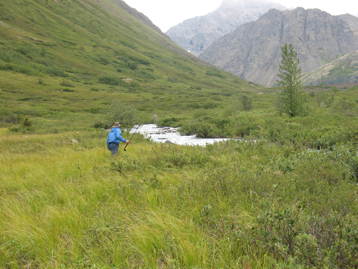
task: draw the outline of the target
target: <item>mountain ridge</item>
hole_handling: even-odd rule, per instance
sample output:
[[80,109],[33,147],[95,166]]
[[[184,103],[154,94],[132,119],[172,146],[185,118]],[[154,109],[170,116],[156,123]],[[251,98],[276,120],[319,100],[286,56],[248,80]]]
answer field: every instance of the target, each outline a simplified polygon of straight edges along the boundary
[[214,11],[206,15],[192,18],[185,21],[171,28],[167,32],[168,36],[181,47],[189,51],[195,55],[199,55],[201,53],[216,40],[226,34],[236,29],[240,25],[257,19],[268,10],[274,7],[281,9],[284,9],[284,7],[276,3],[259,0],[252,1],[244,0],[227,0],[222,2],[221,6]]
[[283,44],[290,43],[296,47],[303,72],[310,72],[340,56],[358,49],[358,37],[352,28],[348,22],[338,16],[333,16],[326,12],[316,9],[311,9],[295,8],[297,9],[281,11],[272,9],[257,20],[240,26],[233,32],[226,35],[215,42],[200,56],[200,58],[218,67],[235,74],[244,79],[267,86],[272,86],[276,82],[279,63],[280,61],[280,49]]

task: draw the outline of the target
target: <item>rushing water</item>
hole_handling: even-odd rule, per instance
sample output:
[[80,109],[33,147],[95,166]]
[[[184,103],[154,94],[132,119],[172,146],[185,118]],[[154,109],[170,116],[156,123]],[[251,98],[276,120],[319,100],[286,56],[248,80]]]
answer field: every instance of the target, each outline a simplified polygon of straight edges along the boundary
[[224,142],[230,140],[226,138],[199,138],[194,135],[190,136],[184,136],[180,134],[178,128],[168,127],[159,127],[154,124],[144,124],[146,125],[135,126],[131,131],[131,133],[136,133],[140,134],[154,142],[161,143],[170,143],[179,145],[198,146],[204,146],[220,142]]

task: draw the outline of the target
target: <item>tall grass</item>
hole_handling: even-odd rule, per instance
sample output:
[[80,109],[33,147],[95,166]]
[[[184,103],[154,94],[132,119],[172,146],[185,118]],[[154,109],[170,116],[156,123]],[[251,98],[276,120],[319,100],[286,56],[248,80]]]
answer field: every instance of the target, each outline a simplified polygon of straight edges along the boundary
[[[358,164],[356,149],[357,133],[357,88],[343,91],[312,88],[308,98],[308,115],[291,120],[278,114],[274,106],[278,91],[274,89],[262,89],[198,62],[173,46],[165,37],[151,27],[142,24],[124,9],[110,1],[33,1],[11,0],[0,4],[1,25],[0,60],[0,126],[8,128],[0,129],[0,268],[242,268],[246,269],[287,268],[357,268],[357,188]],[[128,151],[113,159],[104,147],[105,132],[91,127],[105,128],[112,119],[120,120],[130,125],[137,122],[155,122],[184,127],[182,131],[206,137],[226,136],[245,137],[254,142],[231,142],[202,148],[151,144],[137,137]]]
[[357,189],[352,168],[335,157],[339,152],[324,153],[294,150],[294,148],[265,143],[225,143],[204,148],[169,145],[156,145],[143,142],[131,145],[127,152],[112,158],[103,145],[102,133],[87,132],[52,135],[9,135],[3,130],[0,139],[1,154],[0,201],[0,267],[5,268],[281,268],[354,268],[356,264],[357,214],[356,193]]

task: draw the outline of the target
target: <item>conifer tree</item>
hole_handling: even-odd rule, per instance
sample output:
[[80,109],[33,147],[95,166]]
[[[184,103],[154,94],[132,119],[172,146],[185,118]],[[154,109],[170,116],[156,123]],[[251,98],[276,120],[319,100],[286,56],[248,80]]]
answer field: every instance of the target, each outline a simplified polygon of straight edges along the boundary
[[282,54],[282,58],[280,66],[278,75],[279,79],[278,84],[283,88],[282,92],[280,96],[279,105],[280,112],[288,114],[290,117],[294,117],[303,114],[303,104],[302,91],[301,93],[303,87],[301,77],[302,77],[301,70],[299,64],[299,60],[295,49],[292,44],[286,44],[281,48]]

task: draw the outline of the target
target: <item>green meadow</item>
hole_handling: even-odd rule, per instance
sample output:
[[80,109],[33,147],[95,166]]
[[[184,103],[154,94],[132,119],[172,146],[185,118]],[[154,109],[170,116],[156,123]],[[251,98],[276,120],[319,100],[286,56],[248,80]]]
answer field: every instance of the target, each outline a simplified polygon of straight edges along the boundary
[[[111,157],[105,146],[106,131],[101,128],[90,127],[83,123],[73,131],[48,132],[39,125],[23,121],[0,129],[0,268],[239,268],[250,269],[283,268],[355,268],[357,264],[358,211],[357,194],[358,159],[357,152],[357,90],[353,88],[344,90],[313,88],[307,90],[307,116],[291,118],[278,114],[274,105],[277,95],[276,90],[263,94],[257,94],[250,110],[245,110],[240,98],[216,113],[210,113],[186,112],[189,120],[183,123],[183,131],[202,132],[202,137],[215,137],[215,131],[224,136],[246,138],[244,142],[232,141],[202,148],[150,143],[137,134],[126,152],[121,151],[118,157]],[[164,118],[167,123],[178,123],[175,117]],[[64,130],[70,129],[72,125],[64,125]]]
[[[278,112],[277,105],[280,89],[268,89],[245,81],[209,66],[181,50],[138,13],[117,0],[94,1],[6,0],[0,2],[0,268],[14,269],[68,268],[72,269],[91,268],[229,269],[233,268],[252,269],[352,269],[358,267],[358,159],[357,155],[358,129],[358,86],[341,88],[320,86],[304,88],[305,112],[302,116],[291,118]],[[232,141],[201,148],[152,143],[137,134],[126,151],[113,158],[105,147],[106,129],[113,120],[119,120],[127,130],[137,123],[156,123],[160,125],[180,127],[183,134],[196,134],[201,137],[219,137],[244,138],[244,141]]]
[[294,150],[293,146],[264,142],[230,142],[202,148],[149,143],[138,137],[134,138],[136,142],[118,156],[112,158],[103,145],[105,133],[101,131],[30,135],[13,135],[2,129],[0,140],[1,199],[0,204],[0,268],[354,268],[357,264],[357,180],[356,153],[343,145],[331,151]]

